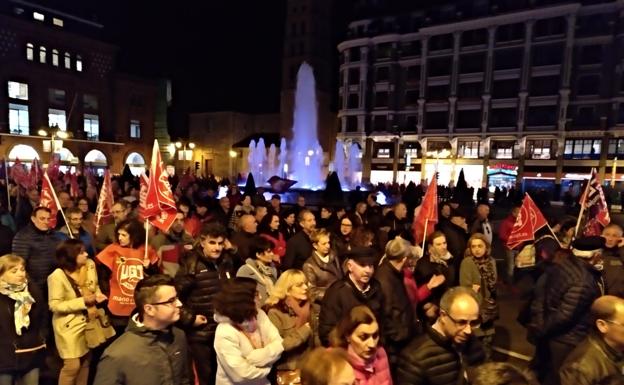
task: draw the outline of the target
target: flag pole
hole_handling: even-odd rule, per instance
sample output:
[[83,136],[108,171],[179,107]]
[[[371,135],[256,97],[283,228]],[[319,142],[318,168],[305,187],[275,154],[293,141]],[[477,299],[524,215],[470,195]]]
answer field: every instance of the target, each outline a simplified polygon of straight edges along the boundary
[[[575,240],[576,239],[585,207],[585,203],[591,181],[591,174],[590,172],[590,177],[587,181],[587,184],[584,191],[582,196],[581,197],[581,206],[575,229],[574,236]],[[593,174],[593,170],[592,168],[592,172]]]
[[428,217],[426,217],[425,222],[424,230],[423,232],[422,249],[423,254],[424,256],[425,248],[425,244],[427,235],[428,221]]
[[9,213],[12,211],[11,202],[10,191],[9,187],[8,170],[7,165],[6,158],[3,159],[4,164],[5,176],[5,181],[7,193],[7,205]]
[[145,231],[146,231],[145,241],[144,260],[144,264],[148,259],[148,250],[149,226],[149,221],[146,217],[145,219],[144,222]]

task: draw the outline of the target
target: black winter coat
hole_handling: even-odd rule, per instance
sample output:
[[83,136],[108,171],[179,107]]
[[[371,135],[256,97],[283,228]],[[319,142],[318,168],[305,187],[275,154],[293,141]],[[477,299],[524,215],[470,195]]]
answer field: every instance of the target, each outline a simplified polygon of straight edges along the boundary
[[620,248],[616,247],[611,249],[605,248],[602,255],[604,260],[604,266],[603,275],[605,283],[605,288],[606,294],[624,297],[624,247]]
[[466,384],[464,373],[468,367],[478,365],[484,361],[485,355],[482,347],[476,336],[471,338],[458,350],[451,341],[446,339],[433,329],[427,328],[426,333],[416,338],[402,351],[398,361],[397,369],[397,380],[395,385],[453,385]]
[[407,344],[413,335],[416,328],[414,309],[407,294],[405,286],[403,282],[403,275],[402,271],[398,271],[388,260],[384,260],[375,273],[375,278],[380,284],[385,301],[384,300],[383,319],[380,323],[384,325],[383,333],[386,349],[392,365],[396,356]]
[[577,257],[571,256],[565,259],[550,272],[546,287],[544,301],[544,325],[543,336],[559,342],[575,346],[587,336],[591,327],[591,321],[590,308],[594,300],[603,294],[604,286],[600,272]]
[[281,270],[284,271],[290,269],[297,269],[301,270],[304,263],[310,256],[314,250],[310,239],[306,233],[302,230],[301,230],[287,241],[286,249],[286,253],[282,262]]
[[591,333],[588,337],[569,354],[560,370],[561,385],[597,385],[607,378],[618,379],[620,384],[624,382],[624,373],[621,371],[624,366],[624,356],[619,352],[607,345],[603,339],[595,333]]
[[456,263],[457,270],[457,274],[467,246],[468,234],[463,228],[454,224],[450,221],[446,221],[440,225],[440,229],[445,235],[447,242],[447,249],[453,256]]
[[24,258],[27,264],[26,269],[33,283],[37,284],[44,294],[47,292],[47,278],[56,268],[56,263],[55,250],[60,241],[56,236],[54,230],[42,231],[36,228],[34,224],[31,222],[17,233],[13,239],[12,250],[13,253]]
[[[180,259],[180,267],[175,277],[176,289],[183,305],[178,325],[186,331],[189,342],[209,342],[213,340],[217,324],[214,320],[214,308],[212,302],[213,298],[220,290],[223,282],[236,276],[236,271],[233,265],[230,255],[224,252],[218,260],[213,261],[204,257],[201,248],[197,247]],[[198,328],[193,327],[196,315],[205,315],[208,323]]]
[[375,315],[377,319],[382,333],[384,327],[383,322],[384,296],[379,283],[376,279],[371,278],[369,285],[369,289],[364,293],[358,289],[348,276],[343,279],[335,282],[326,290],[321,309],[319,320],[319,335],[321,343],[325,346],[329,345],[329,335],[331,331],[344,316],[354,307],[360,305],[367,305]]
[[423,303],[432,303],[438,305],[444,292],[449,288],[457,285],[458,283],[455,277],[457,276],[456,263],[454,263],[455,258],[449,260],[447,266],[439,263],[435,263],[431,261],[428,255],[418,260],[413,274],[418,287],[429,282],[433,275],[445,275],[445,282],[439,286],[431,290],[431,294],[427,300]]
[[14,309],[15,301],[7,296],[0,294],[0,345],[0,373],[6,373],[16,371],[28,371],[33,368],[41,366],[45,355],[45,349],[40,349],[30,352],[16,353],[16,349],[26,349],[39,347],[45,343],[45,338],[48,333],[48,310],[47,301],[43,296],[37,285],[29,282],[28,289],[35,301],[29,313],[30,321],[30,326],[26,329],[22,329],[22,335],[18,336],[16,332],[14,320]]

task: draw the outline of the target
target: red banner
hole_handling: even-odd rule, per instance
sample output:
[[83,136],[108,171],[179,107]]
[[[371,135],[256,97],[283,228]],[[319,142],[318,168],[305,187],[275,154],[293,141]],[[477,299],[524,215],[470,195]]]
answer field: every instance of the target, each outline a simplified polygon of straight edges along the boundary
[[531,241],[535,240],[535,232],[548,224],[542,213],[528,194],[526,194],[519,213],[510,235],[507,241],[507,246],[512,249],[527,241]]
[[104,178],[102,186],[99,197],[95,215],[95,233],[97,234],[99,229],[106,219],[112,216],[112,207],[114,203],[112,190],[110,173],[108,169],[106,169],[104,174]]
[[424,196],[418,215],[415,215],[412,226],[413,233],[416,244],[421,244],[426,237],[434,232],[435,225],[438,221],[438,207],[437,184],[437,180],[435,174],[434,174],[429,186]]
[[147,218],[154,226],[166,232],[175,220],[177,210],[174,198],[168,180],[168,174],[163,167],[157,140],[154,143],[150,168],[150,176],[146,183],[144,174],[141,179],[140,202],[140,211],[143,219]]
[[10,171],[10,176],[13,181],[17,184],[27,189],[31,187],[31,180],[29,175],[25,167],[17,157]]
[[580,202],[585,211],[586,217],[586,221],[583,230],[583,236],[600,236],[602,232],[602,228],[606,226],[610,223],[610,215],[604,194],[597,174],[596,169],[592,169],[591,178],[588,182],[589,184],[585,190]]
[[57,215],[59,208],[57,204],[57,198],[52,184],[46,172],[44,172],[42,180],[42,186],[40,198],[39,206],[43,207],[47,207],[51,211],[49,225],[52,229],[56,227]]

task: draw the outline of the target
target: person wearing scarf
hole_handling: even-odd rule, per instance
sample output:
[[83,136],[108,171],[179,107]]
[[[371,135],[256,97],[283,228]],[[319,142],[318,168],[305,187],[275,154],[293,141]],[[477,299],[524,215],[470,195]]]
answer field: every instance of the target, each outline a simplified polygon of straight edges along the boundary
[[488,358],[491,354],[491,345],[494,335],[494,320],[498,315],[492,313],[496,307],[496,286],[497,277],[496,262],[491,256],[491,248],[485,235],[480,233],[475,233],[468,239],[466,251],[460,267],[460,286],[472,288],[479,297],[481,302],[480,304],[481,314],[483,322],[480,328],[475,330],[475,335],[482,339],[485,351]]
[[330,334],[330,343],[332,347],[346,349],[349,362],[353,368],[357,385],[393,385],[387,353],[379,343],[380,335],[379,325],[371,309],[364,305],[359,305],[352,308],[349,312],[337,325]]
[[248,258],[245,264],[238,269],[236,276],[241,277],[251,278],[257,281],[258,285],[258,290],[260,298],[260,305],[264,305],[273,288],[278,276],[274,263],[278,258],[273,251],[273,244],[267,239],[260,237],[255,237],[252,253],[256,258]]
[[9,254],[0,257],[0,335],[0,383],[17,383],[25,385],[38,385],[40,368],[43,363],[45,348],[45,337],[47,333],[47,307],[44,299],[38,287],[28,281],[26,272],[24,258]]
[[267,300],[265,306],[268,310],[268,317],[277,328],[283,340],[284,353],[276,365],[279,384],[292,383],[299,376],[295,369],[299,360],[308,350],[312,345],[312,337],[310,301],[308,295],[308,282],[303,272],[295,269],[291,269],[284,272],[277,281],[271,294]]

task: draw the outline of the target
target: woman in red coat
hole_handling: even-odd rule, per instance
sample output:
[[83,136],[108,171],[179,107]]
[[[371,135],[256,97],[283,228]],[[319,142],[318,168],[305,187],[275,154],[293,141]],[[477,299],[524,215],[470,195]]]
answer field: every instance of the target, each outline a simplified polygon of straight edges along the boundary
[[283,234],[279,231],[280,223],[280,217],[276,214],[267,214],[261,221],[258,230],[259,234],[271,242],[274,246],[272,251],[279,259],[279,261],[274,261],[278,267],[286,251],[286,241]]

